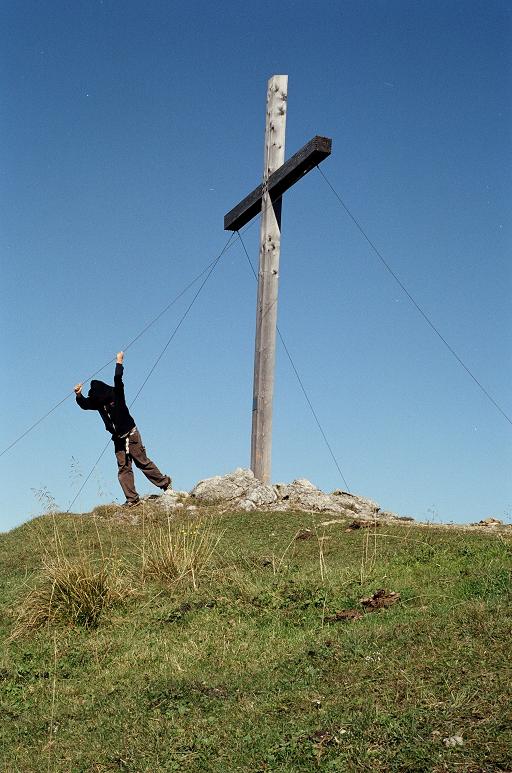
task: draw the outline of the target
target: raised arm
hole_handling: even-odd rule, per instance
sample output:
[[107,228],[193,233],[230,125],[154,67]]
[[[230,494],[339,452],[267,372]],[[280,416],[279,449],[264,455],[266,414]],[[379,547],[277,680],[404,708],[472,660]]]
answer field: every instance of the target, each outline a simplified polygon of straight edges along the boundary
[[120,351],[122,352],[118,352],[116,359],[116,365],[114,379],[114,389],[116,396],[121,397],[124,401],[124,385],[122,377],[124,370],[123,362],[124,356],[124,352]]

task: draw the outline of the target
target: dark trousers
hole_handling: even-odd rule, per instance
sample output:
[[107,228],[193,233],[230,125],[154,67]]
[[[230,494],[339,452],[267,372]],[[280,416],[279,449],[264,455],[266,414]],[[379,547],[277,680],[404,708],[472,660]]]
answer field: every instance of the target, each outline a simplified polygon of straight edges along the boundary
[[[132,459],[135,464],[156,487],[163,488],[171,481],[167,475],[163,475],[154,463],[148,458],[139,432],[136,428],[127,438],[114,438],[115,453],[118,466],[118,479],[127,501],[136,501],[138,497],[135,484],[132,466]],[[126,443],[128,438],[128,448]]]

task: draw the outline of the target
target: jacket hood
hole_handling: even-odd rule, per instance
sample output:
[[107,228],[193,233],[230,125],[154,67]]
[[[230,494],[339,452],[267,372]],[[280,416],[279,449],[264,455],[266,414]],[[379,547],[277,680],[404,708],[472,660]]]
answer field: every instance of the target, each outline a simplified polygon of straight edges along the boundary
[[90,390],[89,388],[88,396],[95,405],[99,407],[113,400],[114,398],[114,387],[98,380],[92,380]]

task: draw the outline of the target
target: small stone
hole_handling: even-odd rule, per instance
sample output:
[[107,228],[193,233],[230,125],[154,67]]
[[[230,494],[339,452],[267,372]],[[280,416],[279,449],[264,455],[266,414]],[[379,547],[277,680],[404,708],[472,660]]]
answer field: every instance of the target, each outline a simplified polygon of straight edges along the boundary
[[459,735],[455,735],[450,737],[445,737],[443,740],[443,744],[448,748],[459,746],[463,745],[463,737]]
[[313,538],[314,534],[312,530],[308,528],[304,529],[298,531],[294,539],[297,540],[308,540]]
[[363,613],[358,610],[354,609],[337,610],[333,615],[328,616],[325,618],[327,622],[350,621],[355,621],[359,620],[363,618]]
[[376,519],[370,520],[365,520],[361,519],[359,520],[355,519],[357,520],[352,521],[345,530],[347,532],[353,531],[358,529],[367,528],[375,528],[381,526],[381,523],[375,520]]
[[387,591],[384,589],[379,589],[369,597],[360,599],[360,603],[368,609],[379,609],[389,607],[401,600],[400,593],[392,591]]

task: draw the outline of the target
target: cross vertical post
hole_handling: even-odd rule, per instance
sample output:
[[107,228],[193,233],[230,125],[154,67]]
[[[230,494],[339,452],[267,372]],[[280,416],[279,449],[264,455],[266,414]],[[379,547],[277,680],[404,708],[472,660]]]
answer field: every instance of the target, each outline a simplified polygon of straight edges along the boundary
[[270,482],[272,438],[272,407],[273,399],[280,246],[282,198],[273,201],[267,189],[268,178],[284,164],[288,75],[273,75],[268,82],[263,179],[262,189],[259,262],[253,394],[251,449],[251,468],[256,478],[265,483]]
[[331,154],[332,139],[316,135],[284,163],[288,75],[275,75],[268,81],[263,181],[224,216],[224,230],[239,231],[261,211],[260,241],[254,370],[251,449],[251,468],[256,478],[265,483],[270,483],[272,439],[272,406],[273,398],[280,246],[282,195]]

